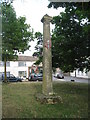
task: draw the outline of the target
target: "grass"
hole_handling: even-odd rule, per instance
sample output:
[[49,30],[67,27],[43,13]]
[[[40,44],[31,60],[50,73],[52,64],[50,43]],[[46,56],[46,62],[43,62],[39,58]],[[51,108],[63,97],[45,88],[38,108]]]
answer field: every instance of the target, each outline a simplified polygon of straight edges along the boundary
[[53,104],[41,104],[40,102],[36,101],[35,96],[36,93],[41,93],[42,89],[42,83],[40,82],[35,82],[31,83],[29,82],[25,83],[24,82],[20,83],[15,83],[3,84],[2,90],[3,97],[2,95],[3,100],[2,107],[3,118],[88,118],[88,84],[74,83],[67,82],[55,83],[54,81],[53,86],[54,92],[58,94],[57,95],[61,96],[63,100],[63,103]]

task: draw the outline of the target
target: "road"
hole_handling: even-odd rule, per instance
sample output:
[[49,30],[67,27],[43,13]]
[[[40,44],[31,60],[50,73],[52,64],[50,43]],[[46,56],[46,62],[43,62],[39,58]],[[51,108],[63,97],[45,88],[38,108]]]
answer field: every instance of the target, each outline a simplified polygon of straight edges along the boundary
[[[84,83],[89,83],[90,84],[90,78],[89,80],[84,78],[78,78],[69,76],[65,76],[64,79],[60,79],[56,78],[53,76],[53,81],[62,81],[69,82],[73,82],[73,81],[70,80],[74,80],[74,82],[75,82]],[[89,81],[89,82],[88,82],[88,81]]]
[[[89,79],[79,78],[68,76],[64,76],[64,79],[61,79],[55,78],[53,75],[52,79],[53,77],[53,81],[59,81],[57,82],[61,81],[68,82],[72,82],[74,81],[70,81],[73,80],[75,81],[73,82],[83,83],[89,83],[90,85],[90,79],[88,80]],[[0,79],[0,83],[3,83],[1,81]]]

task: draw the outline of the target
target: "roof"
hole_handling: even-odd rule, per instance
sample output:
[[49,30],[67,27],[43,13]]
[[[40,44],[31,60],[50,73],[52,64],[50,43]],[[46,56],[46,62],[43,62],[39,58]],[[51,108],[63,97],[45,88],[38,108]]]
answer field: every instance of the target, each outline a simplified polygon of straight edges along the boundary
[[32,62],[37,60],[37,57],[29,56],[18,56],[18,61],[31,61]]

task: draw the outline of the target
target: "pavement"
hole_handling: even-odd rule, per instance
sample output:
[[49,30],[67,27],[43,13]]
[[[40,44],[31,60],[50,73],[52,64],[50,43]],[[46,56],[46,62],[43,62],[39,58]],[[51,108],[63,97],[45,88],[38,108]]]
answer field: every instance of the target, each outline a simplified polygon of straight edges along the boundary
[[89,79],[85,78],[87,79],[83,78],[80,78],[68,76],[64,76],[64,79],[60,79],[56,78],[53,76],[53,81],[61,81],[70,82],[74,82],[85,83],[89,83],[90,85],[90,79]]

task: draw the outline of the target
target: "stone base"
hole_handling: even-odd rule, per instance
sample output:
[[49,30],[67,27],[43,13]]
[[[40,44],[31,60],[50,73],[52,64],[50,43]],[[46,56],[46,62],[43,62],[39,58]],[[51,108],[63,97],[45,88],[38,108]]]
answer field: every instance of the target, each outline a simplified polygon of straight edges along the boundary
[[37,95],[36,93],[36,100],[41,102],[42,104],[46,103],[44,104],[50,104],[63,103],[62,100],[62,98],[61,97],[54,94],[55,95],[46,95],[38,93]]

